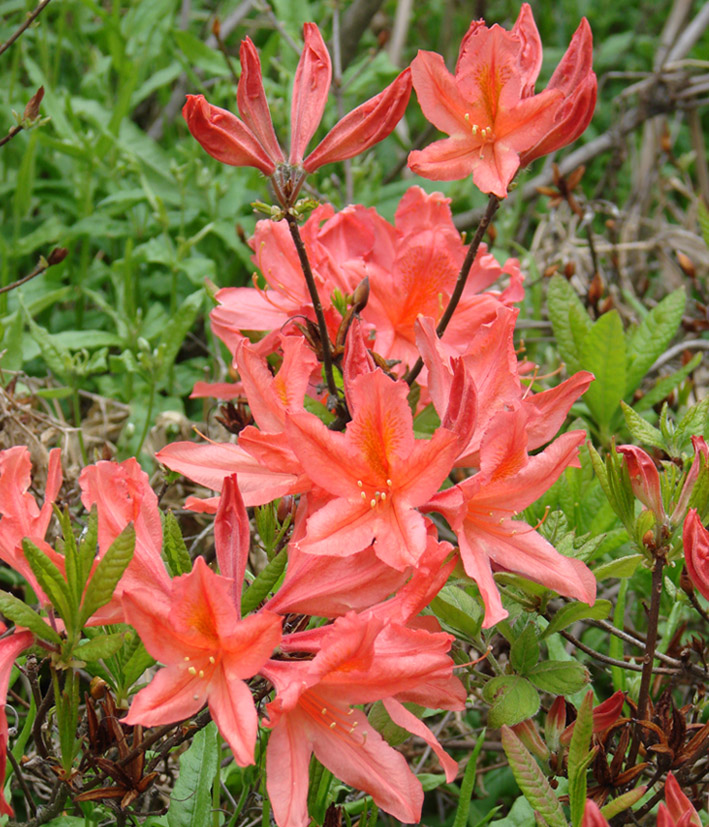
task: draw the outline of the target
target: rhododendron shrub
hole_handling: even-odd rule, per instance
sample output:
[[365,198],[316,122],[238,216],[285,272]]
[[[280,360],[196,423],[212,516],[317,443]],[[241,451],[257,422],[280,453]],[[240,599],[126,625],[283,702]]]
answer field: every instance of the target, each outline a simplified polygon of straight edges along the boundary
[[[125,812],[151,787],[172,750],[192,739],[182,767],[199,764],[200,799],[218,807],[222,740],[235,763],[242,804],[258,800],[264,824],[271,813],[278,827],[352,823],[362,795],[395,820],[413,824],[424,818],[425,789],[446,786],[459,801],[455,824],[465,824],[483,735],[470,755],[468,742],[447,743],[445,724],[481,710],[541,823],[566,825],[566,815],[547,777],[566,775],[571,824],[600,824],[638,802],[647,790],[634,783],[654,752],[660,755],[653,784],[668,774],[657,824],[697,824],[696,811],[668,769],[689,766],[709,739],[703,719],[684,723],[670,696],[653,699],[650,682],[656,642],[616,628],[617,636],[647,649],[638,685],[577,701],[592,673],[563,649],[583,619],[603,624],[612,609],[607,598],[597,600],[598,546],[566,529],[564,513],[533,520],[529,509],[594,464],[609,505],[652,563],[653,612],[665,562],[679,559],[679,534],[683,532],[686,575],[681,589],[704,611],[693,589],[709,600],[709,536],[702,522],[709,497],[706,442],[693,436],[694,457],[671,477],[639,446],[621,445],[606,456],[581,454],[587,431],[565,423],[595,377],[585,369],[548,383],[514,339],[525,275],[518,259],[494,255],[482,238],[519,168],[577,139],[592,118],[596,95],[590,26],[583,19],[544,91],[534,93],[543,50],[529,5],[524,4],[511,31],[474,20],[463,40],[454,76],[437,53],[421,52],[384,90],[342,117],[312,151],[307,150],[325,113],[332,77],[331,59],[318,26],[306,22],[291,97],[289,151],[282,148],[265,93],[260,55],[249,37],[241,45],[236,115],[190,93],[182,113],[190,132],[209,155],[230,166],[253,166],[266,177],[274,200],[248,242],[256,272],[252,286],[217,290],[210,325],[227,350],[232,382],[199,382],[193,395],[228,399],[219,434],[166,444],[156,459],[190,489],[178,505],[207,527],[188,549],[176,516],[162,504],[136,459],[88,464],[63,495],[60,451],[49,453],[42,505],[32,493],[30,451],[22,445],[0,452],[0,558],[26,582],[25,602],[11,592],[0,593],[0,611],[16,625],[0,639],[0,779],[7,769],[10,734],[4,700],[15,662],[36,683],[38,657],[50,672],[58,745],[51,770],[74,803],[116,801]],[[467,178],[491,199],[476,234],[463,237],[454,224],[450,198],[412,183],[402,194],[391,223],[370,205],[333,206],[298,197],[321,166],[353,158],[387,137],[405,114],[412,82],[425,117],[450,136],[410,155],[411,170],[434,181]],[[662,656],[695,681],[702,668],[674,650]],[[587,791],[585,773],[592,764],[605,786]],[[633,758],[606,760],[616,737]],[[426,750],[418,762],[411,760],[409,735]],[[638,554],[611,570],[625,579]],[[600,654],[615,670],[625,667],[621,658]],[[543,736],[533,717],[547,709]],[[662,713],[670,734],[648,719]],[[0,813],[11,815],[11,804],[0,795]],[[35,734],[47,755],[40,717]],[[601,812],[608,790],[621,793]]]

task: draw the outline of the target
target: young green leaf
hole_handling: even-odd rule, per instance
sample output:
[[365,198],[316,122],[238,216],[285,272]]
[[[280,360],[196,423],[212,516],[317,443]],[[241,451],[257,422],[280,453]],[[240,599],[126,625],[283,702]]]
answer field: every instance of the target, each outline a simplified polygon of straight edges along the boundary
[[28,629],[41,639],[57,644],[61,643],[61,636],[34,611],[22,601],[7,592],[0,591],[0,612],[6,617],[17,625]]
[[549,314],[552,324],[555,340],[558,346],[560,355],[570,372],[575,372],[581,368],[582,349],[583,341],[591,328],[592,322],[575,292],[566,279],[560,276],[555,276],[550,280],[547,296]]
[[55,608],[66,622],[71,622],[72,618],[78,607],[73,604],[67,583],[59,570],[46,554],[27,538],[22,541],[23,552],[39,584]]
[[637,411],[647,410],[659,403],[664,399],[688,376],[696,369],[702,360],[702,353],[697,353],[688,363],[673,373],[666,377],[661,378],[634,406]]
[[567,822],[560,803],[536,761],[513,731],[507,726],[502,726],[501,734],[503,747],[516,781],[523,794],[535,811],[539,813],[549,827],[567,827]]
[[211,812],[212,802],[212,783],[216,772],[219,753],[216,725],[211,721],[206,727],[196,733],[189,749],[179,759],[179,774],[171,795],[167,817],[168,827],[205,827],[205,814]]
[[571,740],[568,759],[569,796],[572,827],[579,827],[582,819],[586,800],[586,770],[594,754],[590,751],[590,743],[593,730],[593,692],[588,692],[580,705]]
[[87,662],[97,661],[110,657],[120,650],[125,641],[125,632],[118,632],[111,634],[102,634],[80,644],[73,652],[74,658]]
[[284,548],[271,560],[255,579],[242,597],[241,606],[242,615],[245,616],[256,608],[269,593],[284,572],[287,560],[287,550]]
[[81,609],[80,621],[81,625],[85,624],[92,614],[111,600],[117,584],[132,559],[135,545],[135,530],[130,523],[113,542],[100,561],[88,585]]
[[512,667],[517,674],[522,675],[527,675],[532,668],[536,665],[539,658],[540,650],[538,639],[538,633],[534,624],[529,621],[520,635],[516,638],[512,644],[510,652],[510,660]]
[[579,620],[588,619],[604,619],[609,615],[612,608],[610,601],[602,599],[598,599],[592,607],[585,603],[581,602],[573,602],[562,607],[552,618],[549,624],[541,636],[546,637],[563,629],[567,628]]
[[527,673],[528,679],[540,690],[556,695],[572,695],[582,689],[590,680],[589,672],[583,665],[575,661],[565,661],[547,660],[538,664]]
[[607,442],[610,437],[610,426],[626,388],[626,346],[622,323],[618,311],[612,310],[599,318],[585,337],[581,351],[581,363],[584,369],[591,371],[595,375],[595,380],[586,392],[584,399],[600,429],[603,441]]
[[540,700],[538,693],[529,681],[525,678],[514,675],[504,675],[493,678],[486,683],[483,689],[483,697],[485,701],[491,704],[488,717],[488,722],[491,727],[497,728],[503,725],[513,726],[536,714],[539,708]]
[[192,561],[182,535],[179,524],[172,511],[167,511],[164,516],[163,527],[163,556],[173,577],[190,572],[192,568]]
[[124,687],[129,689],[144,674],[145,670],[152,666],[156,661],[147,651],[141,641],[138,641],[134,650],[123,666],[122,673]]
[[628,429],[636,441],[646,445],[651,445],[665,451],[667,447],[661,432],[649,423],[630,406],[621,400],[621,406]]
[[468,823],[468,814],[476,778],[477,761],[482,748],[486,730],[484,728],[477,739],[473,750],[468,761],[460,787],[459,801],[453,825],[453,827],[465,827]]
[[94,503],[91,508],[87,523],[86,531],[81,539],[78,550],[80,583],[85,584],[87,580],[97,553],[98,543],[98,517],[96,504]]

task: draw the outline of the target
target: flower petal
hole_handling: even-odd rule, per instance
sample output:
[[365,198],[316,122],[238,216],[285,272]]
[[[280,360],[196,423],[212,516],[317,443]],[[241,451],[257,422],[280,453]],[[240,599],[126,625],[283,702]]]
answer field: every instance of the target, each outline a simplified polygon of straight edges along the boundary
[[294,81],[291,114],[291,141],[289,163],[295,165],[302,163],[304,153],[310,140],[320,124],[329,92],[332,74],[330,57],[317,25],[313,23],[304,23],[304,47],[298,64]]
[[274,164],[282,163],[285,159],[276,137],[267,100],[263,88],[261,66],[257,51],[250,38],[246,37],[241,43],[240,52],[240,60],[242,70],[237,89],[237,102],[240,114]]

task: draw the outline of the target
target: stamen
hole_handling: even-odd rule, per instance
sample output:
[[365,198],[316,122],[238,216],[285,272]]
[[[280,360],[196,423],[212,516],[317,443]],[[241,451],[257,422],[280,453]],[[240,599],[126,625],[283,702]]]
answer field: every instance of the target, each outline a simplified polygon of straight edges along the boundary
[[361,497],[364,501],[365,500],[367,499],[367,495],[363,490],[361,493]]
[[391,479],[387,479],[386,482],[387,486],[391,488],[393,484]]
[[370,507],[373,508],[377,507],[376,506],[376,501],[375,499],[371,499],[370,503]]
[[185,662],[189,662],[190,661],[190,657],[189,656],[185,656],[184,659]]
[[363,483],[362,480],[358,480],[357,483],[358,487],[361,488],[363,487]]
[[211,664],[215,664],[215,658],[212,656],[209,657],[209,661]]
[[321,714],[325,715],[327,712],[327,707],[323,707],[321,711]]
[[204,672],[203,670],[199,670],[198,674],[200,678],[203,678],[204,676]]
[[381,492],[380,497],[381,495],[381,500],[383,503],[386,499],[386,492]]
[[188,669],[188,673],[193,676],[197,674],[197,669],[196,671],[195,667],[189,667]]
[[337,725],[338,724],[334,721],[333,721],[329,724],[329,728],[332,729],[334,729]]
[[193,696],[193,700],[198,701],[200,698],[199,694],[194,694]]

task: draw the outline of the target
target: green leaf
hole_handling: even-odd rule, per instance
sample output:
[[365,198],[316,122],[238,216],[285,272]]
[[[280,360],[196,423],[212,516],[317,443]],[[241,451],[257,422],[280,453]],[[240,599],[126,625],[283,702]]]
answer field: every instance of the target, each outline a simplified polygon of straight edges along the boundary
[[22,601],[7,592],[0,591],[0,612],[17,625],[28,629],[41,639],[57,644],[61,643],[61,639],[58,633],[50,626],[33,610]]
[[287,561],[287,551],[284,547],[266,566],[255,579],[243,595],[241,603],[242,616],[245,616],[254,610],[270,592],[284,572]]
[[628,343],[625,397],[631,395],[640,384],[650,368],[660,355],[664,352],[680,326],[686,300],[684,288],[680,288],[668,295],[651,310],[631,336]]
[[446,585],[430,603],[430,609],[442,624],[458,635],[462,635],[469,640],[476,640],[481,630],[483,619],[483,613],[479,603],[465,590],[455,585]]
[[582,346],[585,338],[592,326],[592,322],[577,295],[566,279],[560,276],[555,276],[550,280],[547,296],[547,300],[550,319],[552,323],[555,340],[558,346],[560,355],[568,367],[569,372],[574,372],[580,369],[582,356]]
[[491,704],[488,717],[488,722],[491,727],[497,728],[503,725],[513,726],[535,715],[540,705],[539,695],[530,682],[525,678],[514,675],[504,675],[493,678],[486,683],[483,689],[483,697],[485,701]]
[[549,624],[541,636],[546,637],[570,626],[579,620],[588,619],[604,619],[611,613],[612,606],[609,600],[599,599],[591,606],[582,602],[576,602],[565,605],[553,616]]
[[36,323],[32,318],[26,308],[22,305],[28,327],[31,335],[39,347],[44,361],[50,371],[64,382],[69,383],[71,366],[72,362],[70,352],[58,343],[55,339],[47,330]]
[[210,814],[212,807],[212,785],[216,772],[219,753],[216,725],[211,721],[206,727],[196,733],[189,749],[179,759],[179,774],[171,795],[167,818],[169,827],[204,827],[206,814]]
[[190,572],[192,568],[192,561],[182,535],[179,524],[171,510],[164,514],[163,529],[163,556],[173,577]]
[[612,578],[627,578],[632,576],[644,558],[644,555],[638,553],[624,556],[600,565],[593,570],[594,575],[599,582],[605,579]]
[[160,382],[165,379],[177,356],[187,334],[192,328],[203,303],[205,292],[201,289],[187,296],[170,320],[161,335],[158,351],[162,353],[162,358],[156,377],[156,382]]
[[622,323],[618,311],[612,310],[602,316],[596,321],[584,340],[581,352],[582,367],[594,374],[595,380],[586,392],[584,399],[601,431],[604,443],[610,438],[609,426],[625,393],[626,383],[626,346]]
[[573,827],[579,827],[582,821],[586,800],[586,791],[587,785],[586,770],[593,757],[594,753],[589,750],[593,728],[593,692],[588,692],[580,705],[569,748],[568,763],[569,792],[571,820]]
[[122,671],[123,682],[126,689],[130,687],[144,674],[145,670],[154,665],[156,661],[147,651],[141,641],[139,641],[135,649],[124,665]]
[[81,611],[80,622],[82,626],[100,608],[110,601],[114,593],[116,586],[133,557],[135,545],[135,531],[133,525],[129,524],[117,537],[101,559],[87,587]]
[[87,662],[97,661],[110,657],[120,650],[124,643],[126,634],[124,631],[111,634],[102,634],[88,641],[81,643],[72,653],[74,658]]
[[468,761],[460,787],[459,801],[453,825],[453,827],[465,827],[468,823],[468,815],[476,778],[477,761],[482,748],[486,730],[484,728],[477,738],[475,746]]
[[606,820],[610,822],[611,819],[631,806],[639,801],[645,794],[647,787],[641,786],[627,792],[613,799],[601,808],[601,813]]
[[709,211],[701,198],[697,203],[698,211],[698,221],[704,243],[709,247]]
[[651,425],[630,406],[621,400],[621,406],[628,430],[637,442],[656,447],[662,450],[666,450],[666,445],[660,430]]
[[23,552],[39,584],[55,608],[66,622],[71,622],[78,607],[73,604],[67,583],[59,570],[46,554],[27,538],[22,541]]
[[529,621],[520,635],[516,638],[512,644],[510,654],[510,660],[512,667],[517,674],[521,675],[525,675],[536,665],[539,658],[540,650],[538,639],[538,633],[534,624]]
[[647,410],[660,402],[664,399],[688,376],[697,368],[702,359],[702,353],[697,353],[688,363],[678,370],[668,376],[661,379],[634,405],[636,411]]
[[90,572],[97,552],[98,544],[98,517],[96,504],[94,503],[89,514],[86,531],[80,542],[78,551],[79,565],[79,575],[81,584],[85,584]]
[[229,71],[224,58],[220,52],[212,50],[200,40],[190,33],[182,30],[174,29],[172,34],[181,50],[189,63],[213,76],[223,76],[228,75]]
[[571,695],[582,689],[590,680],[589,672],[583,665],[576,661],[565,661],[547,660],[536,665],[527,675],[530,681],[540,690],[557,695]]
[[507,726],[502,726],[502,744],[517,784],[534,810],[539,813],[549,827],[567,827],[567,822],[560,804],[538,764],[514,732]]

